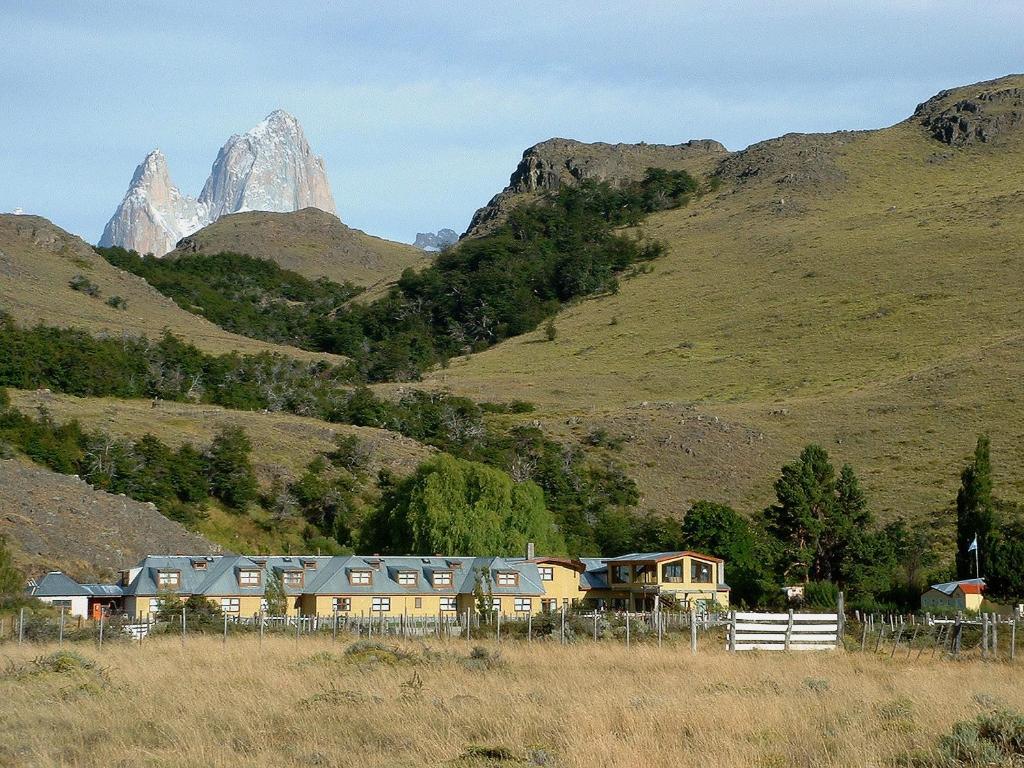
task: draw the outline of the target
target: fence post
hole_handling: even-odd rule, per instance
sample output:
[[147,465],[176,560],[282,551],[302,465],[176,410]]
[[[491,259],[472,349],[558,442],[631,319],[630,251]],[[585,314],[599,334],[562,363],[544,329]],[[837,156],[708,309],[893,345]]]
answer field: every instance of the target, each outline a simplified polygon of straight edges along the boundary
[[595,642],[598,640],[598,611],[595,606],[594,613],[594,627],[593,632]]
[[62,606],[60,610],[59,629],[59,645],[62,646],[63,642],[64,629],[65,615],[65,608]]
[[656,623],[658,635],[658,647],[661,648],[663,639],[663,623],[661,609],[656,613]]
[[226,645],[227,639],[228,617],[227,613],[224,613],[223,616],[224,621],[223,622],[223,645],[227,646]]
[[23,642],[24,636],[24,613],[25,609],[22,607],[19,614],[19,628],[18,643],[20,646]]
[[952,657],[957,658],[961,649],[962,633],[962,622],[961,615],[958,613],[955,620],[954,629],[951,645]]
[[626,615],[626,648],[629,649],[631,640],[630,631],[630,613],[627,608]]
[[262,648],[264,634],[265,620],[264,612],[260,611],[259,618],[260,623],[259,628],[259,647]]
[[101,607],[99,625],[99,632],[98,639],[99,645],[101,648],[103,643],[104,621],[104,613]]
[[732,652],[736,652],[736,639],[737,635],[736,618],[736,613],[733,609],[729,614],[729,626],[727,632],[727,649]]
[[696,608],[691,604],[690,613],[690,638],[691,654],[696,656],[698,643],[697,640]]
[[868,628],[868,623],[865,616],[862,622],[862,634],[860,647],[860,651],[864,652],[865,648]]
[[185,644],[185,636],[187,624],[186,615],[186,609],[184,605],[182,606],[181,621],[181,640],[183,648]]
[[337,609],[335,609],[333,616],[332,641],[333,643],[337,643],[338,625],[338,618],[339,618]]
[[1010,651],[1009,655],[1010,661],[1015,661],[1016,630],[1016,623],[1017,625],[1016,615],[1014,615],[1011,622],[1010,641]]
[[566,615],[565,606],[563,605],[561,609],[560,622],[560,644],[565,644],[565,623]]
[[893,648],[891,652],[890,659],[894,658],[895,653],[897,649],[903,633],[904,631],[904,626],[905,625],[901,624],[896,634],[894,643]]
[[501,613],[499,610],[496,615],[496,640],[500,645],[501,639]]
[[784,650],[788,651],[790,649],[792,630],[794,622],[794,613],[793,609],[789,609],[788,614],[788,625],[785,633],[784,646]]
[[532,644],[532,601],[531,603],[531,609],[528,613],[528,644]]
[[301,632],[301,620],[300,616],[296,615],[295,619],[296,619],[296,630],[295,639],[298,643]]
[[991,657],[998,660],[998,631],[999,619],[998,614],[992,612],[992,619],[990,645]]
[[839,591],[837,599],[837,648],[841,647],[845,648],[845,599],[843,591]]

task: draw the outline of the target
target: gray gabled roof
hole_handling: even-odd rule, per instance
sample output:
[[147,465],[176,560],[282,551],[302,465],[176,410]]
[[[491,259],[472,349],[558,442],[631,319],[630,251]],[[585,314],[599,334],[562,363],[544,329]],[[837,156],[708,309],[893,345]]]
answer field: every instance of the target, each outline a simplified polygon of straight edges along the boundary
[[583,589],[608,589],[608,568],[602,559],[596,558],[581,558],[581,561],[587,569],[580,576],[580,584]]
[[31,591],[31,595],[35,597],[55,597],[86,596],[90,594],[86,588],[60,571],[54,571],[46,574]]

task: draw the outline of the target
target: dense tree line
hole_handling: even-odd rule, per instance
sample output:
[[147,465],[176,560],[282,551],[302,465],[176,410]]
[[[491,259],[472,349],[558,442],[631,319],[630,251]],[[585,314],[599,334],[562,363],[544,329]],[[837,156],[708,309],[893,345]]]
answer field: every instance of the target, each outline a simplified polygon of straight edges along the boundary
[[698,192],[698,184],[687,172],[650,169],[642,181],[619,188],[589,180],[513,210],[506,222],[487,235],[468,240],[439,255],[433,265],[418,272],[408,269],[388,295],[369,304],[347,303],[357,289],[323,280],[309,281],[270,262],[236,254],[188,255],[169,260],[146,257],[118,248],[102,248],[97,251],[113,264],[142,276],[185,309],[200,313],[223,327],[245,335],[343,355],[353,361],[347,372],[353,381],[400,381],[417,379],[423,371],[454,356],[481,350],[506,338],[532,330],[565,303],[587,295],[618,290],[618,276],[632,265],[658,257],[664,249],[656,242],[644,242],[617,230],[638,223],[651,211],[682,205]]
[[173,258],[160,258],[117,247],[95,249],[111,264],[141,277],[184,309],[202,315],[222,328],[252,337],[316,350],[322,326],[362,289],[349,283],[339,284],[326,279],[310,280],[271,261],[235,253],[203,254],[186,254]]
[[251,445],[242,430],[232,427],[221,429],[204,452],[186,442],[175,450],[149,433],[136,441],[114,438],[101,430],[86,430],[76,420],[58,425],[44,409],[34,418],[9,407],[5,393],[0,389],[0,448],[6,451],[17,449],[33,460],[60,473],[78,475],[95,487],[114,493],[122,493],[139,501],[154,503],[166,516],[193,526],[202,515],[205,502],[214,497],[230,508],[242,510],[257,500],[258,489],[250,457]]

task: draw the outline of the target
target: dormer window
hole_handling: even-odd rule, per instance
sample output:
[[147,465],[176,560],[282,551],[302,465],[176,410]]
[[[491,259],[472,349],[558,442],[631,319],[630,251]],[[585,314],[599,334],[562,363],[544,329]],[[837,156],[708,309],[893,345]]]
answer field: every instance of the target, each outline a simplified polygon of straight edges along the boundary
[[261,584],[261,571],[256,569],[241,569],[238,573],[238,582],[240,587],[259,587]]
[[207,570],[208,564],[206,560],[193,560],[192,565],[193,569],[199,571],[203,571]]
[[308,570],[316,570],[318,565],[317,561],[308,560],[303,562],[303,567]]
[[432,576],[432,583],[435,588],[444,587],[449,587],[453,586],[453,571],[435,571]]
[[498,571],[496,579],[497,586],[508,587],[513,587],[518,585],[519,581],[519,575],[517,572],[507,571]]
[[538,569],[542,581],[553,581],[554,577],[554,570],[552,566],[540,566]]
[[304,572],[297,570],[283,571],[283,583],[285,587],[295,588],[302,587],[304,582]]
[[405,570],[403,571],[399,571],[397,577],[398,584],[404,586],[416,586],[418,582],[418,576],[417,571]]
[[696,560],[691,560],[691,583],[712,583],[712,574],[713,568],[712,564]]
[[157,586],[161,589],[177,589],[180,585],[180,571],[174,570],[168,570],[166,571],[159,571],[157,575]]
[[349,580],[352,585],[370,585],[372,582],[372,571],[363,569],[365,570],[352,570],[349,575]]

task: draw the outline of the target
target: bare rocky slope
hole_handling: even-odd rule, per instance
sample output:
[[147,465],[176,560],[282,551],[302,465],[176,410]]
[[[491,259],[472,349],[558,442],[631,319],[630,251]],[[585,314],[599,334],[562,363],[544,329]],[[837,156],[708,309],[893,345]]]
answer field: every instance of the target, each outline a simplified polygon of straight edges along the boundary
[[429,256],[415,247],[378,238],[347,226],[334,215],[311,206],[298,211],[286,213],[255,211],[228,215],[181,240],[167,258],[172,258],[183,253],[205,253],[234,252],[275,261],[281,266],[313,279],[325,277],[336,282],[348,281],[366,287],[384,285],[396,280],[404,269],[429,264]]
[[111,578],[119,568],[132,566],[147,553],[211,553],[217,551],[215,545],[163,516],[154,506],[94,489],[76,477],[57,474],[44,468],[14,460],[0,460],[0,532],[11,544],[16,563],[27,573],[37,577],[47,570],[59,569],[79,579]]

